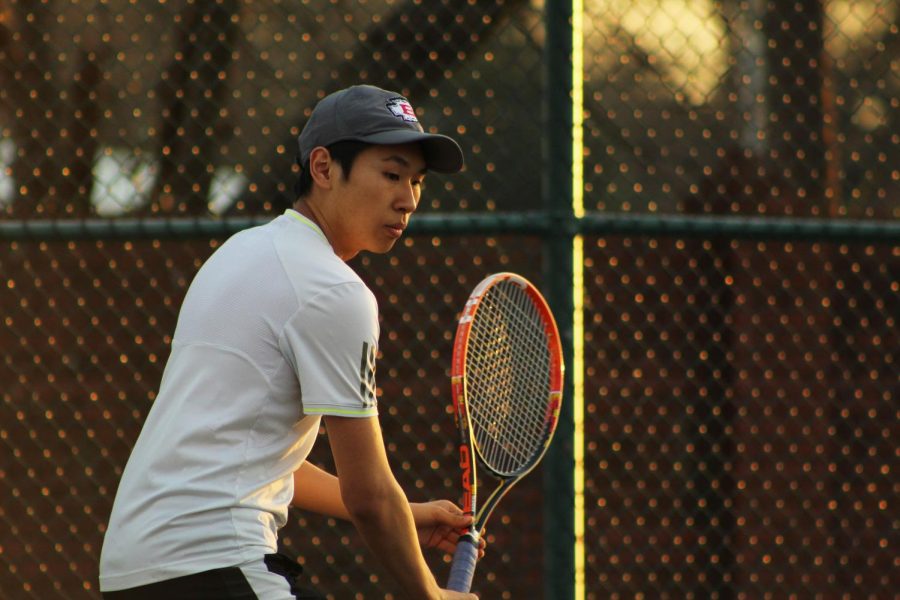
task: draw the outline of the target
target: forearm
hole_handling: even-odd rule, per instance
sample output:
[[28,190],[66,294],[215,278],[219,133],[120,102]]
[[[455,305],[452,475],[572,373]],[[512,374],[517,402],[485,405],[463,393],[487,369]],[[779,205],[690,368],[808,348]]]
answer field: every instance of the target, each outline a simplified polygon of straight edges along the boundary
[[360,508],[351,512],[351,519],[369,547],[375,555],[381,558],[383,563],[400,584],[407,597],[417,599],[440,598],[440,589],[422,555],[416,532],[413,515],[406,497],[399,485],[392,481]]
[[[395,556],[406,564],[417,564],[421,559],[420,552],[409,553],[407,557],[398,556],[405,549],[414,549],[419,547],[415,526],[415,510],[428,511],[427,507],[409,504],[399,485],[395,491],[378,503],[374,502],[355,518],[350,515],[341,497],[340,483],[337,477],[305,461],[294,474],[294,496],[291,503],[293,507],[333,517],[352,521],[376,556]],[[403,568],[401,573],[390,571],[402,582],[405,575],[411,575],[414,581],[429,581],[431,574],[424,561],[419,566],[418,573]],[[412,528],[412,539],[397,534],[404,530]],[[391,508],[393,502],[399,502],[403,505],[398,508]],[[414,583],[407,587],[403,589],[414,589]],[[407,512],[410,525],[406,523]],[[410,510],[404,512],[404,505]]]
[[293,507],[340,519],[350,520],[350,516],[341,497],[340,485],[337,477],[323,470],[308,462],[304,462],[294,474],[294,493],[291,503]]
[[326,417],[326,426],[337,473],[342,501],[353,522],[375,555],[400,584],[405,594],[415,600],[441,598],[441,592],[422,555],[412,513],[405,495],[390,470],[377,418],[362,419]]

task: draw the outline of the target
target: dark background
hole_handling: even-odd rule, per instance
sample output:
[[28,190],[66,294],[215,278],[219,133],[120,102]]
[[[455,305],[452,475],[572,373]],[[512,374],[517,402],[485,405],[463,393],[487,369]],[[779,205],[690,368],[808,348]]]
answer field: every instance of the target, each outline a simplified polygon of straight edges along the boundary
[[[586,598],[887,598],[896,594],[898,381],[900,245],[874,240],[725,238],[708,236],[584,236],[584,363],[585,591]],[[546,49],[544,2],[513,0],[487,2],[382,0],[97,2],[0,2],[0,205],[3,219],[19,231],[46,220],[260,217],[278,214],[291,200],[296,136],[317,99],[340,87],[363,81],[407,93],[425,126],[460,139],[468,168],[456,177],[429,175],[422,214],[504,214],[572,204],[567,192],[548,189],[547,78]],[[588,1],[584,14],[584,204],[586,210],[616,215],[824,218],[893,224],[899,216],[897,1]],[[38,238],[22,233],[0,239],[0,492],[0,598],[97,598],[97,557],[118,477],[157,389],[181,299],[195,272],[223,238],[81,235]],[[447,367],[456,316],[471,288],[487,273],[511,269],[547,288],[553,269],[543,236],[505,229],[503,234],[412,234],[388,256],[362,256],[352,263],[378,297],[383,319],[378,378],[382,424],[396,473],[412,500],[459,496]],[[509,496],[491,519],[488,555],[479,566],[475,586],[484,598],[543,598],[546,501],[540,468]],[[394,598],[392,584],[350,526],[294,511],[282,543],[333,598]],[[441,581],[449,568],[442,556],[427,555]],[[330,464],[324,438],[312,459]],[[216,190],[223,180],[238,190],[223,199]]]

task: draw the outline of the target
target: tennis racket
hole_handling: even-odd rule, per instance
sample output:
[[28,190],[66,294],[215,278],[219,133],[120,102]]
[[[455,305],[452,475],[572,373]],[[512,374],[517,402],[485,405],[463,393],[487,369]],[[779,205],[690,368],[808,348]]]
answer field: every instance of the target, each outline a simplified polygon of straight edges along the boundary
[[[562,399],[563,365],[560,339],[555,321],[544,298],[530,282],[515,273],[497,273],[485,278],[472,292],[459,319],[453,348],[451,378],[455,418],[460,434],[459,455],[462,472],[463,510],[475,516],[473,526],[460,537],[451,566],[447,589],[468,593],[473,579],[478,552],[480,533],[500,499],[541,460],[550,442],[557,424]],[[479,505],[477,492],[476,457],[482,466],[498,480],[499,484],[485,502]]]

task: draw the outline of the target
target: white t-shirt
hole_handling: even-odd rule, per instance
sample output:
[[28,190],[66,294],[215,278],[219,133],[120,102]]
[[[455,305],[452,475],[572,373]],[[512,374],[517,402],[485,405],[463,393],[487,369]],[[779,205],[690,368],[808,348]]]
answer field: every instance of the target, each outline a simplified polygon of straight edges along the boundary
[[288,506],[294,492],[292,474],[306,459],[317,435],[321,415],[368,417],[377,415],[374,373],[378,331],[376,298],[356,274],[336,255],[318,226],[290,209],[268,224],[239,232],[222,245],[199,270],[184,299],[159,393],[150,411],[120,481],[101,554],[99,583],[102,591],[120,590],[212,569],[241,564],[276,551],[277,530],[286,523]]

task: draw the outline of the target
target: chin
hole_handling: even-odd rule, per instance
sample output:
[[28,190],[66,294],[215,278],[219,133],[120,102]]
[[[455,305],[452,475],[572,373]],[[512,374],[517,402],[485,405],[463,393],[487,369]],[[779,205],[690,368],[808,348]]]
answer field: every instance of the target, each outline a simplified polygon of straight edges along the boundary
[[377,245],[373,246],[369,251],[376,254],[383,254],[387,253],[393,249],[396,244],[396,240],[390,240],[390,241]]

